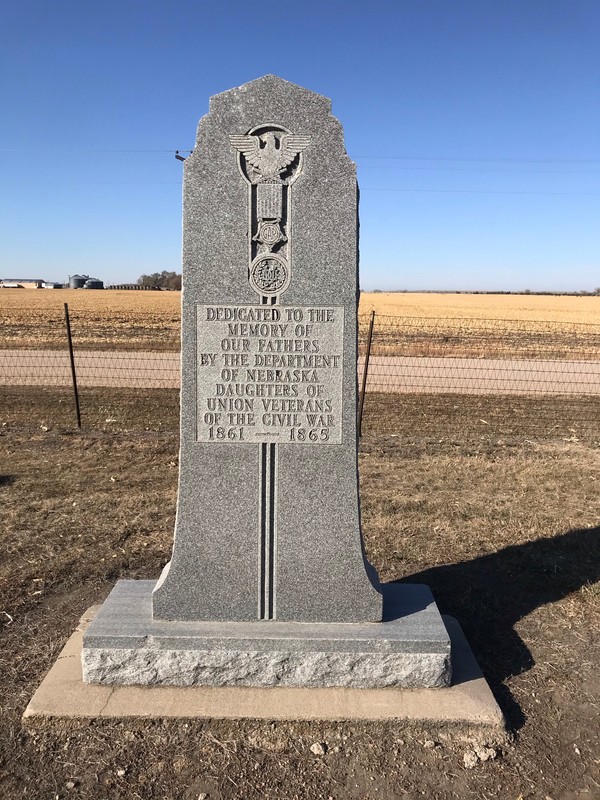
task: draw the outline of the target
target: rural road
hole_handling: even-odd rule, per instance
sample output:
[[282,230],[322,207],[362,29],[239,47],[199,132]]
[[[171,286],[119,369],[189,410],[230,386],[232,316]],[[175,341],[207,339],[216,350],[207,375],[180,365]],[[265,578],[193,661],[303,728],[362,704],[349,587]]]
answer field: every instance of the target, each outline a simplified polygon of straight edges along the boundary
[[[402,393],[436,393],[519,394],[541,393],[583,395],[600,395],[600,361],[509,360],[437,357],[425,358],[413,357],[371,356],[367,390]],[[78,384],[83,387],[179,388],[179,352],[123,352],[79,351],[75,356]],[[0,385],[71,386],[69,355],[66,351],[15,349],[0,351]],[[359,363],[359,376],[362,372],[362,358]]]

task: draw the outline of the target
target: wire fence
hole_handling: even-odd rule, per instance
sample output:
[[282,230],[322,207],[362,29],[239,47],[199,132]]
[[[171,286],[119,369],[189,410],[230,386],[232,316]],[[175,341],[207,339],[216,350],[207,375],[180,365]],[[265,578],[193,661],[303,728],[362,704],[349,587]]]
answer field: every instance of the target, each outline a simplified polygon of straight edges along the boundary
[[[545,323],[524,321],[404,318],[376,315],[370,351],[367,385],[367,391],[398,392],[515,395],[600,395],[600,326],[568,323]],[[359,365],[366,354],[368,324],[365,317],[361,317],[359,344]]]
[[[415,318],[377,315],[360,315],[358,374],[359,386],[365,385],[363,433],[417,435],[419,431],[437,434],[481,430],[484,425],[499,435],[519,431],[528,435],[600,438],[600,325],[501,320]],[[119,414],[119,393],[132,421],[137,406],[150,423],[152,398],[166,427],[177,428],[177,397],[180,380],[179,319],[175,314],[167,320],[138,313],[106,316],[70,311],[73,346],[73,376],[64,317],[57,312],[40,319],[39,309],[20,309],[20,321],[0,315],[0,389],[9,407],[19,397],[46,404],[45,415],[52,424],[49,393],[53,388],[61,394],[60,418],[62,423],[74,377],[78,386],[83,426],[103,425],[103,409],[112,408],[106,422]],[[372,334],[367,354],[369,325],[372,321]]]
[[370,349],[367,356],[369,316],[359,317],[359,372],[368,361],[363,432],[413,437],[478,438],[560,438],[568,440],[586,439],[596,442],[600,439],[600,325],[516,320],[394,317],[376,314],[374,318]]

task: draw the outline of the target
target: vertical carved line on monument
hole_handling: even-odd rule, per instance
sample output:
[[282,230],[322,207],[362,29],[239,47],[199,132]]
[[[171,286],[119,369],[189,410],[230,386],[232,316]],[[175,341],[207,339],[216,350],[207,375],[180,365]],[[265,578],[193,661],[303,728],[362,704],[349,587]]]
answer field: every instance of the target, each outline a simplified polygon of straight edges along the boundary
[[248,210],[248,228],[247,232],[249,249],[248,280],[250,276],[250,270],[255,254],[256,245],[253,240],[256,214],[256,188],[253,184],[249,183]]
[[[198,388],[198,349],[199,345],[198,338],[199,325],[198,312],[199,303],[194,303],[194,333],[195,341],[193,371],[193,386],[195,410],[194,429],[194,440],[198,441],[199,416],[200,414]],[[183,338],[180,345],[180,363],[179,367],[180,375],[180,392],[183,392],[183,385],[184,381],[183,370]],[[183,401],[180,406],[183,408]],[[181,327],[183,332],[183,324]]]
[[259,461],[260,499],[259,549],[259,579],[258,602],[258,618],[262,620],[266,618],[266,613],[265,598],[267,574],[266,565],[266,543],[267,497],[267,444],[260,444]]
[[288,210],[291,199],[292,191],[291,187],[285,185],[282,187],[281,198],[281,227],[287,240],[281,245],[280,252],[284,255],[286,260],[288,263],[288,269],[291,269],[292,261],[290,257],[291,253],[292,245],[289,221],[289,212]]
[[276,511],[277,489],[276,485],[277,463],[277,447],[275,443],[268,444],[270,450],[269,469],[269,497],[270,501],[269,508],[269,577],[268,581],[269,591],[268,619],[275,619],[276,599]]
[[250,246],[250,266],[258,254],[259,248],[259,243],[253,239],[258,230],[257,187],[255,184],[250,184],[250,210],[248,234]]
[[[268,601],[267,543],[268,539],[267,525],[268,515],[268,496],[267,463],[268,459],[267,444],[261,443],[259,453],[259,481],[260,503],[259,538],[258,546],[259,556],[258,617],[261,620],[267,619]],[[262,305],[269,305],[270,297],[262,295],[259,300]]]
[[292,219],[292,196],[293,194],[291,186],[286,187],[284,205],[285,209],[286,229],[287,240],[286,245],[286,257],[291,282],[293,271],[293,242]]
[[265,462],[265,473],[264,477],[265,489],[265,545],[264,549],[265,555],[265,573],[264,596],[264,614],[263,619],[267,620],[271,619],[272,599],[272,509],[273,501],[271,476],[272,464],[272,446],[269,442],[264,444]]

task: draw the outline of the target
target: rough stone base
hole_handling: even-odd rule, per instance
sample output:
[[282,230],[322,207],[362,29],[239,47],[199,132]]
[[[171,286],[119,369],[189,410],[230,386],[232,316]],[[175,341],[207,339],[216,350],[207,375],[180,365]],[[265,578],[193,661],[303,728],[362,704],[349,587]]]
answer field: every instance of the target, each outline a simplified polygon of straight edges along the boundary
[[119,581],[84,635],[82,657],[83,679],[86,683],[121,685],[385,688],[390,687],[419,688],[449,686],[451,679],[450,638],[428,587],[419,585],[389,584],[384,587],[384,621],[380,623],[339,623],[239,622],[192,622],[153,620],[151,607],[152,581]]

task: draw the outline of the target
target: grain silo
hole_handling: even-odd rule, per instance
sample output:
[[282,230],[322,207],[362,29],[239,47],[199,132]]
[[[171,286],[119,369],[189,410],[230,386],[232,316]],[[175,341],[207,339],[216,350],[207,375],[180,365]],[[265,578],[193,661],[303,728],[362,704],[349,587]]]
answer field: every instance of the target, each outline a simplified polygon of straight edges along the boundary
[[104,285],[102,281],[96,278],[88,278],[85,282],[83,286],[84,289],[104,289]]
[[89,277],[90,276],[75,275],[69,276],[69,288],[76,289],[83,288],[85,284]]

